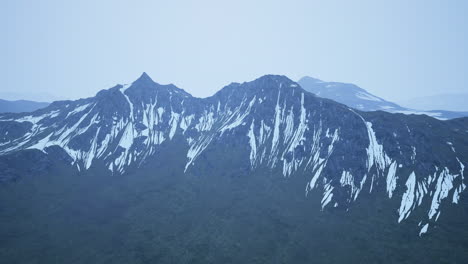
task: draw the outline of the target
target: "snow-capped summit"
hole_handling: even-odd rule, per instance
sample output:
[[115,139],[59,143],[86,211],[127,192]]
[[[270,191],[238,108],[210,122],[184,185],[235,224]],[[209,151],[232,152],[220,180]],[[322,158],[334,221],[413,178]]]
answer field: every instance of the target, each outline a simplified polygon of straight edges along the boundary
[[369,93],[365,90],[353,84],[348,83],[330,82],[326,82],[307,76],[300,79],[298,82],[304,89],[321,97],[331,99],[359,110],[366,111],[387,110],[400,108],[399,106]]
[[441,110],[435,110],[423,111],[402,107],[396,103],[390,102],[384,99],[374,95],[356,85],[348,83],[332,82],[327,82],[307,76],[300,79],[298,82],[304,89],[321,97],[330,99],[346,105],[353,108],[364,111],[376,111],[380,110],[392,113],[415,114],[419,115],[423,114],[437,118],[442,120],[468,116],[468,113],[464,112],[456,112]]

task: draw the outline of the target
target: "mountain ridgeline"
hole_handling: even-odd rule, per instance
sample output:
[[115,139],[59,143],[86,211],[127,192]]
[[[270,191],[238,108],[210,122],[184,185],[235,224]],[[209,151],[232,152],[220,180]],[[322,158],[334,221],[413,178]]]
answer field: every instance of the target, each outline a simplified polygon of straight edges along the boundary
[[379,186],[385,186],[385,194],[391,199],[398,186],[406,190],[401,197],[398,221],[404,220],[426,200],[432,201],[427,208],[427,217],[422,220],[425,224],[436,220],[441,211],[441,204],[444,200],[457,203],[460,195],[465,190],[464,175],[464,165],[468,162],[467,149],[468,139],[465,127],[461,129],[450,122],[443,122],[424,116],[411,116],[360,112],[329,100],[320,98],[301,89],[298,84],[282,76],[264,76],[252,82],[228,85],[213,96],[205,99],[196,98],[172,85],[161,85],[151,80],[148,75],[144,74],[131,85],[121,85],[99,92],[95,97],[73,101],[56,101],[47,108],[28,114],[3,114],[0,119],[2,139],[0,153],[4,155],[27,149],[38,149],[46,154],[51,147],[58,146],[65,152],[73,166],[80,170],[90,169],[94,161],[100,160],[113,173],[121,174],[134,167],[139,167],[151,156],[166,155],[157,148],[163,142],[177,140],[186,143],[185,171],[196,170],[197,160],[210,145],[222,145],[228,142],[238,142],[245,151],[244,160],[251,170],[280,168],[284,177],[292,177],[299,172],[307,179],[304,184],[305,196],[310,191],[316,189],[323,193],[322,208],[329,206],[347,206],[358,198],[361,192],[371,192]]
[[[130,85],[120,85],[101,91],[94,97],[72,101],[59,101],[32,113],[0,114],[0,176],[3,181],[22,181],[36,174],[46,174],[57,162],[77,173],[98,172],[115,176],[126,175],[136,177],[140,174],[161,174],[170,167],[178,175],[185,175],[193,181],[205,175],[225,171],[253,181],[263,175],[272,181],[285,179],[284,185],[294,185],[294,192],[308,201],[317,213],[321,211],[353,212],[354,204],[371,199],[381,199],[388,207],[378,209],[388,212],[388,222],[404,224],[407,220],[416,230],[410,235],[417,238],[430,231],[444,215],[444,210],[467,205],[464,201],[466,182],[465,167],[468,163],[468,118],[443,121],[426,116],[407,115],[382,112],[362,112],[328,99],[321,98],[302,89],[299,84],[283,76],[268,75],[247,83],[231,83],[209,98],[197,98],[173,85],[160,85],[144,74]],[[227,175],[210,175],[214,183]],[[27,169],[21,164],[29,164]]]

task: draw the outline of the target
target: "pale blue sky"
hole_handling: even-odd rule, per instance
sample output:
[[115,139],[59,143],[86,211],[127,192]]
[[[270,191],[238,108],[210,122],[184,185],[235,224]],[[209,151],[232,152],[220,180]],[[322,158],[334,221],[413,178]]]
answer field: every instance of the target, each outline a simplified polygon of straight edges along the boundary
[[329,81],[352,82],[383,98],[396,101],[421,95],[468,92],[468,1],[379,1],[375,0],[361,1],[264,1],[242,0],[231,1],[209,0],[186,1],[112,0],[80,0],[75,1],[53,0],[0,0],[0,64],[1,94],[15,93],[24,98],[38,100],[41,95],[52,95],[58,98],[76,98],[93,96],[97,91],[121,83],[131,82],[145,70],[156,82],[173,83],[196,96],[203,97],[211,95],[227,83],[248,81],[265,74],[284,74],[295,80],[307,75]]

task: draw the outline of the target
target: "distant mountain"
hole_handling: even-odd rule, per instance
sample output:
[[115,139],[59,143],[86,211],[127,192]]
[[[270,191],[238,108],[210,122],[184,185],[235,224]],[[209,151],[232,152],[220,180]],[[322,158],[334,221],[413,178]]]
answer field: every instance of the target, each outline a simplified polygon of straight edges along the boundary
[[321,80],[306,76],[300,79],[298,82],[304,89],[315,94],[320,97],[331,99],[362,111],[371,111],[391,109],[397,109],[401,108],[399,105],[385,100],[369,93],[365,90],[353,84],[334,82],[325,82]]
[[[32,113],[0,114],[0,177],[5,187],[0,189],[1,246],[0,257],[8,263],[52,260],[61,263],[71,259],[75,262],[131,263],[136,258],[138,263],[399,263],[430,263],[434,261],[460,263],[468,258],[468,206],[466,198],[465,167],[468,163],[468,118],[443,121],[425,116],[360,111],[305,91],[300,85],[284,76],[267,75],[250,82],[230,84],[208,98],[196,98],[173,85],[160,85],[144,74],[133,83],[102,90],[94,97],[72,101],[59,101]],[[355,88],[359,96],[385,103]],[[23,252],[40,252],[34,259]]]
[[394,113],[423,115],[423,114],[444,120],[468,116],[468,112],[456,112],[444,110],[437,110],[445,108],[434,108],[427,110],[415,110],[417,107],[406,108],[392,102],[387,101],[381,98],[371,94],[365,90],[353,84],[334,82],[326,82],[307,76],[300,79],[298,82],[304,89],[321,97],[331,99],[338,102],[359,110],[366,111],[375,111],[379,110]]
[[49,105],[49,103],[43,102],[39,102],[23,100],[10,101],[6,100],[0,99],[0,113],[10,112],[13,113],[28,112],[32,112],[45,107]]
[[4,90],[6,91],[0,91],[0,97],[1,99],[11,101],[24,100],[36,102],[50,102],[55,101],[64,100],[68,99],[61,96],[57,96],[44,91],[38,92],[33,91],[25,92],[18,91],[14,92]]
[[411,98],[407,100],[401,102],[402,105],[413,108],[426,110],[431,109],[443,109],[451,111],[461,111],[468,112],[468,93],[461,93],[459,94],[441,94],[430,96]]

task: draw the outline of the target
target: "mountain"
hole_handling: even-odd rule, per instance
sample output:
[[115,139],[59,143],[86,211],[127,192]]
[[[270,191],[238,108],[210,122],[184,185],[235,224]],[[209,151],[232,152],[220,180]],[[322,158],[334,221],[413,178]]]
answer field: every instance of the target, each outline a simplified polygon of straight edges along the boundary
[[0,113],[9,112],[15,113],[24,112],[32,112],[41,108],[43,108],[49,105],[49,103],[42,102],[38,102],[23,100],[12,101],[4,100],[0,99]]
[[159,85],[145,73],[135,82],[101,91],[94,97],[72,101],[59,101],[32,113],[0,113],[0,178],[3,182],[0,194],[1,248],[0,255],[2,259],[26,262],[39,257],[43,262],[72,260],[76,262],[156,263],[240,263],[308,263],[315,260],[320,263],[366,262],[379,263],[449,262],[462,263],[468,256],[468,206],[466,198],[465,167],[468,162],[468,118],[441,121],[427,116],[396,114],[384,112],[363,112],[304,91],[301,86],[284,76],[268,75],[247,83],[231,83],[209,98],[196,98],[173,85]]
[[[300,79],[298,82],[304,89],[321,97],[330,99],[344,104],[350,107],[363,111],[376,111],[380,110],[392,113],[397,113],[423,115],[431,116],[439,119],[444,120],[468,116],[468,112],[463,112],[447,111],[451,108],[437,107],[431,109],[427,108],[423,108],[427,110],[415,110],[414,108],[418,109],[419,104],[406,104],[413,107],[411,108],[402,107],[396,103],[390,102],[371,94],[365,90],[353,84],[334,82],[326,82],[307,76]],[[445,110],[433,110],[435,109],[447,109]]]
[[427,110],[430,109],[445,109],[451,111],[462,111],[467,112],[468,108],[466,105],[466,101],[468,98],[468,93],[461,93],[459,94],[439,94],[431,96],[417,97],[406,100],[401,102],[401,104],[406,106],[410,106],[414,108]]
[[32,91],[25,92],[17,91],[11,91],[4,90],[0,91],[0,97],[4,100],[12,101],[23,100],[37,102],[49,102],[68,99],[69,98],[65,98],[58,96],[56,96],[47,92],[43,91],[38,92]]
[[365,90],[353,84],[334,82],[325,82],[321,80],[306,76],[300,79],[298,82],[304,89],[321,97],[331,99],[356,109],[364,111],[373,111],[391,109],[400,109],[401,107],[394,103],[385,100],[369,93]]

